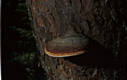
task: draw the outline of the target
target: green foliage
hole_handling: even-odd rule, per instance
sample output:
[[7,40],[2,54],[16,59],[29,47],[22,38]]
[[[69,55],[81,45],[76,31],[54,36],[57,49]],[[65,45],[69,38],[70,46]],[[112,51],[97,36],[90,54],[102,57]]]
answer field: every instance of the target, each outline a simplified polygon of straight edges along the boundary
[[[40,67],[42,66],[38,67],[39,61],[37,56],[38,52],[36,48],[36,46],[35,39],[34,39],[32,30],[30,25],[30,21],[28,19],[28,14],[26,6],[25,1],[18,1],[18,5],[17,3],[16,8],[15,10],[11,10],[14,12],[10,12],[9,17],[10,20],[7,21],[8,25],[8,31],[9,41],[13,40],[11,41],[15,42],[11,44],[11,45],[9,45],[11,49],[12,45],[11,47],[12,44],[13,46],[13,50],[8,54],[12,54],[8,56],[12,58],[11,59],[7,61],[12,64],[13,63],[17,63],[23,65],[25,68],[26,73],[27,71],[26,75],[27,73],[27,80],[46,80],[46,79],[43,75],[44,73],[42,72],[44,72],[42,68]],[[13,6],[13,3],[10,1],[8,1],[6,5],[8,8],[9,10],[9,7]],[[10,44],[12,42],[7,42]],[[12,19],[13,17],[13,21]]]
[[19,12],[27,14],[26,11],[27,13],[26,4],[24,3],[18,3],[16,11]]

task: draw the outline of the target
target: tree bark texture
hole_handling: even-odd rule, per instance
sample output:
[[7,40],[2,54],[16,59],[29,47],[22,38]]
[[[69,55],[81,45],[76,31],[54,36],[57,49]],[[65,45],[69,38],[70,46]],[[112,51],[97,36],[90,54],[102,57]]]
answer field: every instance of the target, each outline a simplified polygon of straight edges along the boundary
[[[31,22],[31,25],[34,31],[36,42],[37,40],[37,46],[40,52],[39,56],[40,62],[39,62],[44,70],[46,71],[46,73],[48,80],[126,80],[126,63],[127,53],[126,49],[127,43],[127,12],[126,7],[127,9],[127,1],[125,0],[27,0],[27,2],[28,10]],[[44,48],[48,41],[54,40],[55,39],[63,35],[67,32],[72,29],[78,34],[82,36],[86,36],[87,37],[89,41],[85,53],[77,56],[63,57],[65,58],[59,57],[61,58],[51,57],[44,53]]]

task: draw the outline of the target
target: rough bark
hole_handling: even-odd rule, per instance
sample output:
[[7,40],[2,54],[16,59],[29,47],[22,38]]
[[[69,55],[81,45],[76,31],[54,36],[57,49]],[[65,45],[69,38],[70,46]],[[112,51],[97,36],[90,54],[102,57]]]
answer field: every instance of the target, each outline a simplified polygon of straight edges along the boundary
[[[127,23],[126,25],[127,18],[126,14],[127,14],[126,8],[127,6],[126,5],[127,1],[125,0],[119,1],[121,0],[27,0],[28,11],[30,16],[31,24],[32,27],[35,33],[35,38],[37,42],[37,46],[40,52],[38,59],[39,58],[40,59],[40,63],[46,72],[47,74],[48,80],[126,80],[126,63],[125,65],[127,55],[126,54],[127,38],[126,33],[127,35]],[[63,35],[71,29],[72,29],[77,33],[83,36],[87,36],[89,40],[89,42],[85,53],[81,55],[62,58],[58,58],[52,57],[49,56],[44,53],[44,47],[48,41],[52,40]]]

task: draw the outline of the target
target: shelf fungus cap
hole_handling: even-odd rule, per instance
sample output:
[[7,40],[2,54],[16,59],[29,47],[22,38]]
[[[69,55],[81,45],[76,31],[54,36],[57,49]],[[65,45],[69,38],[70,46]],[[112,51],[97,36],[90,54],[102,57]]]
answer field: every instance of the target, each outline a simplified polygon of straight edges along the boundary
[[86,38],[74,36],[70,36],[68,37],[63,37],[65,38],[60,37],[50,41],[47,43],[44,49],[45,53],[49,55],[49,56],[56,57],[65,57],[79,55],[85,53],[85,49],[88,43],[88,39]]

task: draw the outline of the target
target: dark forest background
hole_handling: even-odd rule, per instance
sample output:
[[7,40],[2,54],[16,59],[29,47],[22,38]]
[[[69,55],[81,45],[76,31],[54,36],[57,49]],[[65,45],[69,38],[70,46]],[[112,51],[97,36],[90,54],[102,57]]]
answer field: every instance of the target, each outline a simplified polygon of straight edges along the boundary
[[38,50],[37,52],[35,41],[33,35],[34,37],[32,30],[30,26],[30,22],[28,18],[28,14],[26,6],[25,0],[9,0],[5,2],[2,7],[2,24],[4,24],[4,26],[2,28],[2,80],[43,80],[41,79],[46,80],[46,78],[42,75],[44,75],[43,71],[44,73],[43,69],[41,69],[40,65],[38,62],[38,58],[37,58],[35,53],[38,53]]

